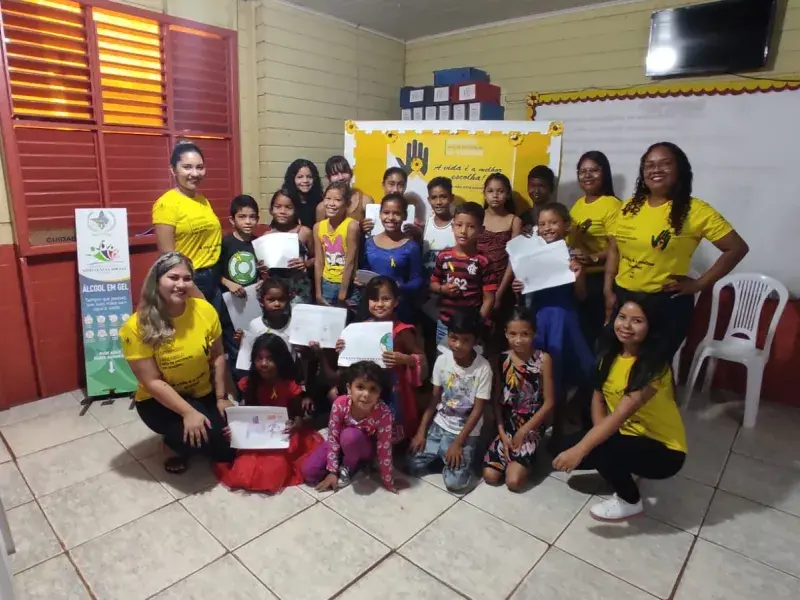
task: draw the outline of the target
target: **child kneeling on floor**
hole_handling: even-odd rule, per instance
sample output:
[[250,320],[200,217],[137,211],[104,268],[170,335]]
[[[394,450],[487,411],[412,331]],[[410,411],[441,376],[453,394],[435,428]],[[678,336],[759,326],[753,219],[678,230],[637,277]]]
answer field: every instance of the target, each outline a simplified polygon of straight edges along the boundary
[[467,488],[470,484],[478,437],[481,429],[484,406],[491,396],[493,374],[489,362],[475,351],[480,321],[477,314],[455,312],[448,323],[448,349],[436,361],[432,375],[433,391],[432,398],[410,447],[409,471],[416,475],[423,474],[437,459],[444,462],[443,477],[445,485],[449,491],[461,491]]

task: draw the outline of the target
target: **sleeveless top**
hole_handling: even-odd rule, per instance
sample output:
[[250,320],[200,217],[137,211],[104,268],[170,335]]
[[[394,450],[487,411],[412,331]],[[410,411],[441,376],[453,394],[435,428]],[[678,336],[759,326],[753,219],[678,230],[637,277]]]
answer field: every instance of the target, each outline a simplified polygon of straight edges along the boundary
[[505,273],[509,261],[506,249],[506,245],[512,238],[512,232],[510,228],[507,230],[499,232],[495,232],[484,229],[478,236],[478,253],[484,255],[488,260],[489,264],[487,269],[487,273],[491,278],[499,283],[502,279]]
[[353,218],[347,217],[332,231],[330,231],[330,219],[326,219],[320,222],[318,229],[318,233],[324,255],[324,266],[322,276],[324,280],[334,283],[342,283],[344,269],[347,251],[347,230],[350,223],[355,222]]

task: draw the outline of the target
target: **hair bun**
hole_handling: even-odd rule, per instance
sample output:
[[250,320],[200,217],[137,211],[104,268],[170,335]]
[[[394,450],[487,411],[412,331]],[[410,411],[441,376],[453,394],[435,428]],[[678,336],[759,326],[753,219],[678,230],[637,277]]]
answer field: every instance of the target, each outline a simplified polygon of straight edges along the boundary
[[179,139],[175,144],[175,148],[176,148],[187,145],[195,145],[190,140],[184,139]]

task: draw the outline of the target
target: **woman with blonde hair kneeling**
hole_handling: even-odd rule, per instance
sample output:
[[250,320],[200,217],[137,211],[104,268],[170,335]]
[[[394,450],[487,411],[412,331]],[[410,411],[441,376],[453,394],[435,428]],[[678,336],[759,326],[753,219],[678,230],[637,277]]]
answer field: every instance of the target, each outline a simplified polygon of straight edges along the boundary
[[217,462],[231,462],[236,455],[222,431],[226,426],[224,410],[230,405],[225,396],[226,364],[221,341],[221,327],[216,311],[207,301],[192,296],[194,271],[190,260],[178,252],[168,252],[159,257],[146,276],[137,312],[128,319],[120,331],[123,353],[139,383],[135,396],[137,411],[145,424],[154,431],[164,436],[165,443],[176,455],[165,462],[165,470],[180,474],[187,469],[189,456],[200,453]]

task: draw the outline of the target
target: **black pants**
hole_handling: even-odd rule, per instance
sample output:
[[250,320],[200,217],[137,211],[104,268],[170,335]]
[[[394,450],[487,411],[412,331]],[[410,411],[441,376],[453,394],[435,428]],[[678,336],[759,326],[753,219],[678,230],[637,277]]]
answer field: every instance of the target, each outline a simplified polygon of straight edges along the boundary
[[585,279],[586,283],[586,298],[579,303],[578,312],[581,329],[586,340],[594,351],[596,342],[603,328],[605,321],[605,307],[604,286],[605,274],[601,272],[587,274]]
[[694,309],[694,296],[690,294],[676,296],[670,293],[658,292],[649,294],[633,292],[615,285],[614,287],[617,298],[617,306],[614,312],[614,317],[628,297],[645,295],[652,299],[656,312],[664,322],[660,324],[667,334],[665,345],[669,352],[668,356],[673,356],[678,350],[688,334],[691,327]]
[[208,442],[203,442],[199,448],[190,447],[183,439],[184,433],[183,420],[181,416],[153,399],[136,402],[137,411],[143,422],[153,431],[164,436],[164,440],[167,446],[179,456],[188,457],[197,454],[202,454],[217,462],[231,462],[235,456],[235,450],[230,447],[230,442],[223,436],[223,430],[226,425],[225,421],[218,411],[214,393],[200,399],[190,398],[184,398],[193,408],[207,417],[211,423],[211,428],[207,430],[208,436]]
[[[614,489],[618,496],[627,502],[636,504],[640,499],[640,493],[631,475],[636,475],[649,479],[666,479],[676,475],[683,465],[687,454],[670,449],[660,442],[646,437],[626,435],[617,432],[604,442],[596,447],[585,457],[575,470],[596,470]],[[585,434],[581,432],[563,437],[555,455],[579,443]]]

